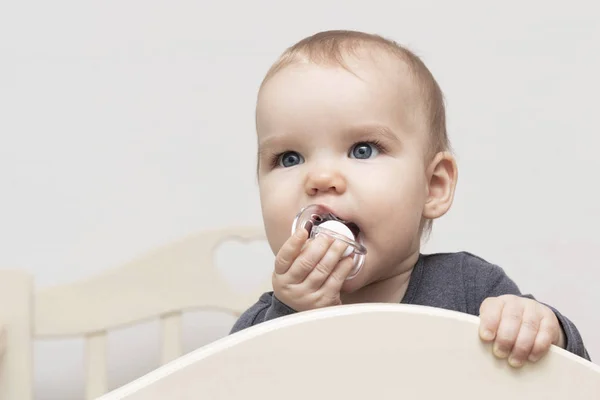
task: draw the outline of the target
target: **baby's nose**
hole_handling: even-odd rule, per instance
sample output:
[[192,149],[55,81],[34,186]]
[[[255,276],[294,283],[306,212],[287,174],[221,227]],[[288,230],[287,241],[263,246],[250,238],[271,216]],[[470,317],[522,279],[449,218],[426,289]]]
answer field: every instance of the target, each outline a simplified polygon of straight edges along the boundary
[[312,172],[307,175],[305,187],[307,194],[314,195],[321,193],[332,192],[340,194],[346,191],[346,179],[339,171],[330,169],[320,169],[322,170]]

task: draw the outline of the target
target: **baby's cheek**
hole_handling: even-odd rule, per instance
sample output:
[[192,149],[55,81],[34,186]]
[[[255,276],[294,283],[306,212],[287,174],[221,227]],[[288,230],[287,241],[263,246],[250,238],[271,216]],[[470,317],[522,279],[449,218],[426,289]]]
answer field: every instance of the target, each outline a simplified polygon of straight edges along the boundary
[[264,226],[267,239],[272,250],[275,255],[291,234],[291,225],[287,226],[287,224],[275,214],[270,213],[264,215]]
[[389,203],[379,209],[382,211],[372,228],[372,240],[377,243],[385,257],[395,258],[396,257],[401,257],[407,253],[413,251],[415,244],[420,243],[420,230],[422,211],[416,204],[399,199],[395,204]]

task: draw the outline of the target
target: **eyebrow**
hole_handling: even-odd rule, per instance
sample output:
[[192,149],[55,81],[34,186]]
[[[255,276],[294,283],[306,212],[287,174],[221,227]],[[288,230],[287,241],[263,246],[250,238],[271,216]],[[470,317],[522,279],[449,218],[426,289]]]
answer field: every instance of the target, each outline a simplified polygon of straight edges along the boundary
[[352,137],[364,137],[365,135],[378,136],[384,139],[389,142],[400,143],[400,139],[398,137],[393,131],[392,129],[385,125],[375,124],[377,125],[366,125],[362,126],[354,127],[348,130]]
[[267,149],[274,146],[277,142],[283,140],[285,136],[286,135],[273,135],[275,136],[270,136],[263,140],[259,141],[258,146],[258,150],[257,152],[259,157],[265,153]]
[[[351,139],[358,140],[366,136],[370,136],[372,137],[377,136],[389,142],[396,143],[400,143],[400,139],[398,137],[387,125],[375,124],[373,125],[363,125],[351,127],[345,131]],[[258,143],[258,149],[257,153],[258,157],[264,155],[267,149],[277,144],[277,142],[286,140],[290,137],[285,134],[280,134],[271,136],[270,136]]]

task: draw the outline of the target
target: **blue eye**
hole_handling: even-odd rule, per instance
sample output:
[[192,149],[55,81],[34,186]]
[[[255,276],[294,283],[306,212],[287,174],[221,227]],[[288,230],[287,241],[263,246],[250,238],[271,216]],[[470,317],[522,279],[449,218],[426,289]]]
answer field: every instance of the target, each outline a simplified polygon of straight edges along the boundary
[[362,143],[358,143],[351,149],[350,156],[351,158],[362,159],[368,159],[375,155],[379,154],[379,150],[376,145],[371,143],[363,142]]
[[302,157],[299,153],[293,151],[289,151],[280,155],[278,163],[281,166],[286,168],[294,166],[302,163],[303,162],[303,158]]

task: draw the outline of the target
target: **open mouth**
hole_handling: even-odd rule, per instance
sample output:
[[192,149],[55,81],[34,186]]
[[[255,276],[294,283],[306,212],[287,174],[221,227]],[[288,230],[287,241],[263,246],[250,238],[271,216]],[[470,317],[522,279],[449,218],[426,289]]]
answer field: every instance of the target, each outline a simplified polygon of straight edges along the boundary
[[358,239],[360,233],[360,229],[355,223],[351,222],[344,222],[344,223],[350,230],[354,236],[355,240],[359,240]]
[[[335,220],[344,224],[352,233],[356,241],[357,240],[360,233],[360,229],[356,223],[352,222],[346,221],[332,214],[329,215]],[[325,221],[324,220],[321,215],[315,214],[311,214],[311,218],[317,226],[318,225]]]

